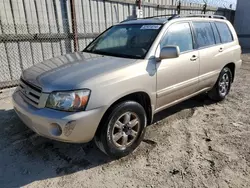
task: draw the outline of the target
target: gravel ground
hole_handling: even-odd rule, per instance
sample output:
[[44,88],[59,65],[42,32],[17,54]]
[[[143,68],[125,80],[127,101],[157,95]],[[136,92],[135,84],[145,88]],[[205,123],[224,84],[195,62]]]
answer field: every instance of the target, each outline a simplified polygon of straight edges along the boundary
[[241,69],[237,72],[237,76],[231,92],[226,100],[220,103],[214,103],[203,96],[198,96],[157,114],[153,125],[148,126],[145,139],[137,150],[129,156],[119,160],[113,161],[100,152],[92,142],[85,144],[70,144],[53,141],[40,137],[25,127],[14,113],[10,98],[0,99],[0,187],[18,187],[22,186],[33,187],[106,187],[110,188],[117,187],[250,187],[250,71],[250,55],[246,54],[242,56],[245,61]]

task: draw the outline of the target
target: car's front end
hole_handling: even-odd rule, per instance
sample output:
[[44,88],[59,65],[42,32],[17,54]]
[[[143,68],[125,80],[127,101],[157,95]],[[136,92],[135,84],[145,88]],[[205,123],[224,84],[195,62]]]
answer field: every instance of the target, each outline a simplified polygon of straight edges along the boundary
[[105,112],[112,101],[123,92],[124,88],[118,89],[117,85],[122,88],[121,81],[125,81],[127,76],[131,77],[127,72],[131,73],[132,67],[141,64],[134,64],[135,59],[120,58],[109,56],[98,55],[82,52],[78,52],[55,58],[36,65],[24,71],[19,82],[19,85],[12,96],[14,108],[21,120],[31,129],[40,135],[52,139],[66,142],[79,143],[84,143],[90,141],[94,137],[99,124]]
[[21,120],[31,129],[40,135],[53,139],[68,142],[74,142],[78,143],[90,141],[93,137],[95,133],[101,118],[103,115],[105,109],[101,107],[91,110],[85,111],[84,109],[88,103],[88,99],[90,95],[90,90],[86,90],[67,91],[47,93],[43,93],[42,89],[22,79],[21,79],[19,85],[13,95],[13,100],[14,108]]

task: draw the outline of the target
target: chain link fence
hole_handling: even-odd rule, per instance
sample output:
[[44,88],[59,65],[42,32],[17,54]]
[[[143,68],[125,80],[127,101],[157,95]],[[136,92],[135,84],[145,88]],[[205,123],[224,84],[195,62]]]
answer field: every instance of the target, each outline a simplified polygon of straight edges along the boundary
[[[11,87],[17,85],[22,71],[30,67],[35,64],[39,63],[47,59],[58,56],[68,53],[74,52],[74,37],[72,32],[67,31],[60,33],[56,32],[52,32],[53,29],[59,27],[51,25],[48,28],[48,25],[39,25],[39,27],[36,25],[28,25],[6,25],[6,24],[2,26],[4,32],[0,36],[0,63],[1,67],[0,72],[0,89]],[[78,49],[83,50],[100,32],[78,32]],[[98,27],[102,24],[105,28],[105,23],[100,23],[96,24],[92,23],[85,23],[87,24],[77,26],[78,30],[82,29],[86,29],[93,30],[92,26],[93,27]]]
[[[72,25],[72,16],[70,0],[1,0],[0,5],[0,90],[17,85],[22,71],[30,67],[47,59],[69,53],[74,52],[74,35]],[[136,13],[136,4],[134,0],[80,0],[75,0],[75,12],[78,46],[78,50],[83,50],[96,36],[107,28],[114,24],[134,17]],[[172,0],[154,0],[146,1],[142,1],[142,8],[144,17],[150,16],[154,16],[162,14],[176,14],[176,1]],[[192,4],[192,1],[182,0],[183,6],[181,13],[200,13],[203,9],[203,4]],[[214,7],[209,9],[208,7],[207,13],[212,14],[216,13],[222,15],[226,13]]]

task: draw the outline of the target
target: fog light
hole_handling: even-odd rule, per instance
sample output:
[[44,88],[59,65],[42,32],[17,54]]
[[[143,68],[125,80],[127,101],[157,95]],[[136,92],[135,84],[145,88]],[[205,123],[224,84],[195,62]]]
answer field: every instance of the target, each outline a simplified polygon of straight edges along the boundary
[[76,121],[71,121],[67,123],[64,127],[63,131],[65,136],[69,136],[72,132],[75,127],[76,123]]
[[50,130],[49,131],[51,135],[56,136],[60,136],[62,134],[62,130],[60,126],[56,123],[52,123],[50,126]]

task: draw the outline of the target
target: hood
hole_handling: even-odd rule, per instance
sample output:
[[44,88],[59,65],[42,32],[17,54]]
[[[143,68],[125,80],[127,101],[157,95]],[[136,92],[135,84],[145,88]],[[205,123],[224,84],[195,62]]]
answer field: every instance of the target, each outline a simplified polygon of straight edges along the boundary
[[101,75],[110,73],[116,70],[126,67],[130,65],[136,61],[135,59],[121,58],[117,57],[100,55],[82,52],[77,52],[75,53],[67,54],[63,56],[56,57],[35,65],[27,69],[23,72],[22,77],[24,80],[42,88],[42,92],[47,92],[63,90],[69,90],[80,89],[84,87],[84,82],[91,79],[96,78]]

